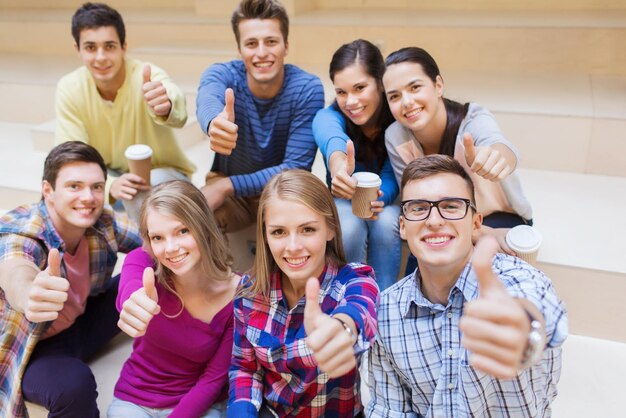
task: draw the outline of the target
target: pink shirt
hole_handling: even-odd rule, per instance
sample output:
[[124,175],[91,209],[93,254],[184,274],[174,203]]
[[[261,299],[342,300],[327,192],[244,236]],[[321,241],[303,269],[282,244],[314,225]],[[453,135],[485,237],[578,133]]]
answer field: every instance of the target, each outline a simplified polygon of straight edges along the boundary
[[68,292],[68,298],[59,314],[58,318],[54,321],[45,333],[42,338],[43,339],[51,337],[70,327],[78,317],[84,313],[91,286],[90,282],[89,261],[89,249],[84,235],[80,241],[74,254],[67,252],[63,253],[63,261],[66,269],[67,277],[66,277],[70,284],[70,288]]

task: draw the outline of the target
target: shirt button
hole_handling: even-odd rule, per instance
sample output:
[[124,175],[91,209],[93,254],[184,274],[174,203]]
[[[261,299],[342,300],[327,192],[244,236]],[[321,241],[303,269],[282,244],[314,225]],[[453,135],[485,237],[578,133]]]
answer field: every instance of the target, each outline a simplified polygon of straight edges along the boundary
[[453,356],[453,351],[454,350],[450,349],[447,351],[448,356],[451,357]]
[[450,319],[452,319],[453,314],[451,313],[453,312],[448,312],[447,314],[447,318]]
[[455,387],[454,386],[453,383],[449,383],[448,385],[448,389],[451,390]]

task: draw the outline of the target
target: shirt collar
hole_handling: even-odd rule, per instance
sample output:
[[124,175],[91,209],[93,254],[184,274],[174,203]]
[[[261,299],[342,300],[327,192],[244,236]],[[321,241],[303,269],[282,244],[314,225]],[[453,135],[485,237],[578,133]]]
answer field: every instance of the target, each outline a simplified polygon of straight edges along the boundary
[[[284,299],[280,281],[281,277],[281,271],[277,269],[270,274],[270,305],[276,305],[282,302],[286,306],[288,305]],[[325,294],[324,289],[327,289],[330,283],[337,274],[337,267],[330,264],[326,264],[321,274],[318,278],[322,292],[320,292],[320,304]],[[304,305],[306,299],[304,296],[298,301],[297,305]]]
[[[410,315],[412,306],[417,307],[418,316],[422,309],[429,314],[434,309],[441,310],[441,305],[432,303],[423,294],[421,290],[421,277],[418,267],[412,275],[408,278],[406,283],[401,287],[405,288],[399,301],[399,305],[405,318]],[[455,284],[450,291],[448,299],[449,304],[455,292],[461,292],[465,301],[470,301],[476,299],[478,295],[477,279],[471,265],[471,260],[465,266]]]

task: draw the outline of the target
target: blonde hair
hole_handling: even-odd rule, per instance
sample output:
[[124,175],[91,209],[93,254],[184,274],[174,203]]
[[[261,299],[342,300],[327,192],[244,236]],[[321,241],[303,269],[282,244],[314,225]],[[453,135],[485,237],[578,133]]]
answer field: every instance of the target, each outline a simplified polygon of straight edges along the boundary
[[224,237],[217,225],[214,216],[201,192],[189,182],[178,180],[158,184],[142,205],[140,217],[140,232],[143,239],[145,251],[152,257],[157,267],[155,273],[158,282],[171,292],[178,296],[173,287],[173,272],[159,262],[152,252],[147,225],[147,221],[150,211],[154,211],[174,217],[187,227],[194,238],[200,251],[201,261],[200,267],[205,276],[221,280],[226,280],[230,278],[233,259]]
[[296,202],[305,206],[324,217],[328,228],[334,232],[334,238],[327,242],[325,252],[326,263],[342,267],[346,263],[338,214],[333,198],[325,184],[310,172],[299,169],[292,169],[276,174],[266,185],[261,195],[258,208],[256,234],[257,246],[255,259],[251,274],[254,279],[249,287],[245,288],[241,294],[245,296],[262,295],[269,298],[270,286],[270,275],[279,268],[271,254],[267,241],[265,223],[265,209],[275,199],[286,200]]

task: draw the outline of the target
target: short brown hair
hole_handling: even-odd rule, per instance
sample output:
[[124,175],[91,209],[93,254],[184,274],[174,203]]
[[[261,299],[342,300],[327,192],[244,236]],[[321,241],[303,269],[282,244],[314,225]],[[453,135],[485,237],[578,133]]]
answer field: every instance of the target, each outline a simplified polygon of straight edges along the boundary
[[446,155],[440,154],[433,154],[426,156],[417,158],[407,165],[403,172],[401,183],[401,188],[403,191],[407,183],[411,181],[423,179],[434,175],[447,173],[457,175],[465,181],[470,192],[471,201],[475,204],[475,198],[474,185],[470,176],[458,161]]
[[334,238],[326,243],[326,262],[341,268],[346,264],[338,213],[332,196],[326,185],[318,178],[310,172],[300,169],[290,169],[277,174],[267,183],[260,197],[257,218],[256,232],[257,244],[255,259],[251,275],[255,280],[252,286],[246,290],[245,295],[255,295],[260,294],[268,297],[270,289],[270,274],[278,268],[269,248],[265,228],[265,213],[267,205],[274,199],[281,199],[296,202],[307,207],[324,218],[329,229],[334,232]]
[[232,28],[236,38],[238,47],[240,43],[240,36],[239,25],[242,20],[253,19],[276,19],[280,22],[280,27],[285,43],[287,42],[289,30],[289,19],[285,8],[277,0],[242,0],[237,8],[232,14],[231,21]]
[[48,182],[54,190],[57,177],[60,170],[67,164],[79,162],[90,163],[94,163],[99,165],[103,172],[106,181],[107,175],[107,170],[106,165],[101,155],[95,148],[90,145],[80,141],[68,141],[55,146],[48,155],[45,160],[42,180]]

